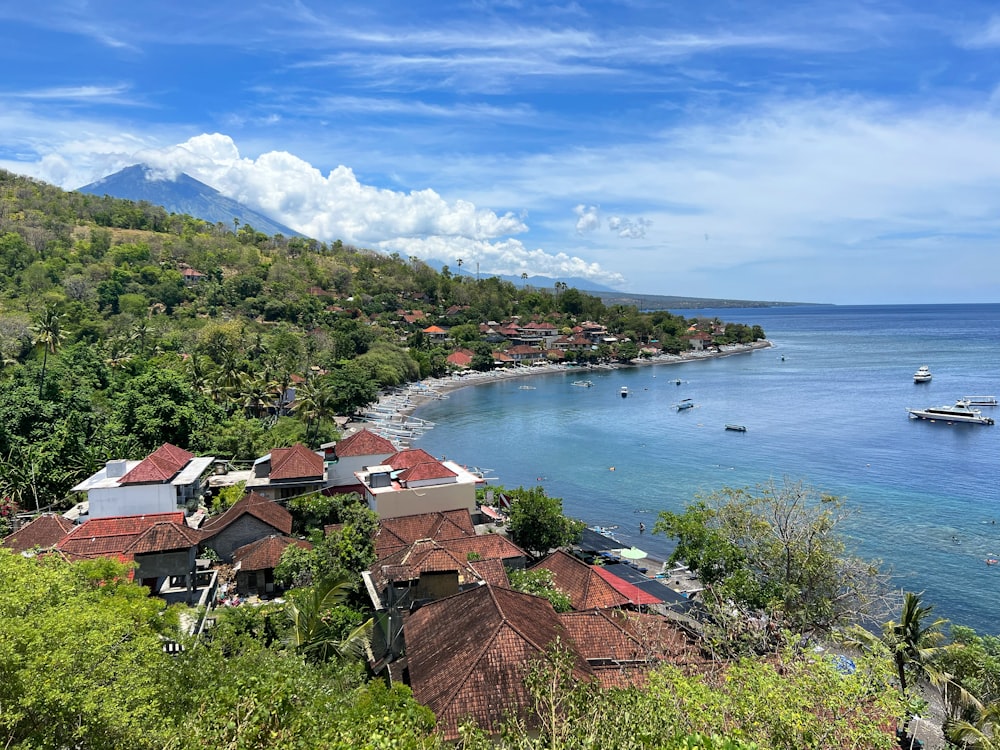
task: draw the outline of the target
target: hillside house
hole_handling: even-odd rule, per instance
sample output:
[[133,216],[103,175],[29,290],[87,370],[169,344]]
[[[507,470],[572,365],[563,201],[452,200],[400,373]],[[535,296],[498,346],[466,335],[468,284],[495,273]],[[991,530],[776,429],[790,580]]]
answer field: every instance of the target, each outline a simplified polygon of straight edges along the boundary
[[275,535],[286,536],[290,535],[292,528],[292,517],[288,510],[277,503],[259,494],[250,492],[223,513],[208,520],[201,529],[201,546],[213,549],[220,559],[225,562],[232,562],[235,550],[253,542]]
[[388,458],[397,452],[396,447],[387,439],[367,429],[362,429],[337,442],[327,456],[327,475],[328,491],[334,491],[342,494],[350,492],[363,493],[363,487],[359,484],[355,473],[363,470],[368,466],[383,464]]
[[322,454],[312,450],[300,443],[288,448],[276,448],[264,456],[257,459],[254,463],[252,472],[246,483],[246,491],[255,493],[272,500],[281,500],[323,490],[327,485],[325,462]]
[[294,545],[308,550],[314,548],[310,542],[283,535],[273,534],[244,545],[233,551],[232,556],[233,565],[236,575],[236,593],[242,596],[270,596],[278,591],[274,577],[274,571],[287,547]]
[[173,512],[179,510],[192,511],[200,503],[207,488],[207,478],[214,462],[214,457],[198,457],[178,447],[166,443],[141,461],[117,460],[109,461],[101,470],[72,488],[74,492],[86,493],[88,508],[87,517],[91,519]]
[[401,451],[387,458],[384,464],[371,466],[355,473],[358,483],[362,488],[362,495],[371,510],[378,514],[380,518],[387,518],[439,511],[466,509],[471,513],[476,511],[475,488],[484,480],[451,461],[439,461],[421,449]]

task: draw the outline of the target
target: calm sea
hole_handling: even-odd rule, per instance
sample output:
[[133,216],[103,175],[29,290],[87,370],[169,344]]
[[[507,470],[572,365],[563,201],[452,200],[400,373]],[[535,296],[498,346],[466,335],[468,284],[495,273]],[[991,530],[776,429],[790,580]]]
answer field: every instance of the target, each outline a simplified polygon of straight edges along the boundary
[[[487,469],[508,487],[542,485],[550,495],[563,498],[565,512],[590,524],[616,527],[620,539],[663,557],[672,550],[669,540],[649,533],[660,510],[681,510],[700,493],[787,478],[844,498],[855,514],[845,527],[851,547],[864,557],[881,559],[902,589],[923,592],[938,614],[986,633],[1000,634],[1000,565],[988,566],[985,559],[1000,556],[1000,407],[981,407],[999,423],[994,426],[941,424],[909,419],[905,408],[947,404],[968,395],[1000,395],[1000,305],[937,305],[929,306],[828,306],[676,312],[688,317],[703,314],[729,321],[761,325],[775,346],[758,352],[680,364],[549,375],[465,388],[420,409],[419,416],[438,423],[415,444],[431,453]],[[933,381],[915,385],[911,374],[923,363],[931,367]],[[697,407],[678,412],[675,403],[690,397]],[[590,389],[571,385],[582,376],[594,382]],[[747,426],[745,433],[724,430],[728,422]],[[628,386],[630,397],[620,398],[621,386]]]

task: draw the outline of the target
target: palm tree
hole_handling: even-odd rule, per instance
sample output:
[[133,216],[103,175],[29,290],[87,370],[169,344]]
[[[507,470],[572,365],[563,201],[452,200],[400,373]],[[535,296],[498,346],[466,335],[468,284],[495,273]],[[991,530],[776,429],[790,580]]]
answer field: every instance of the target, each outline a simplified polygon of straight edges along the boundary
[[50,352],[54,354],[62,342],[64,334],[61,328],[61,321],[62,315],[56,311],[54,306],[49,305],[44,310],[35,326],[34,345],[43,345],[43,363],[39,380],[39,395],[41,399],[48,356]]
[[907,674],[913,671],[928,672],[930,658],[941,649],[941,645],[945,639],[943,628],[948,621],[940,617],[931,622],[927,621],[933,609],[933,605],[922,606],[921,595],[906,591],[904,598],[899,621],[889,621],[883,625],[883,640],[890,649],[902,692],[907,691]]
[[976,717],[975,721],[955,720],[946,726],[946,737],[958,746],[970,750],[1000,750],[1000,703],[994,702],[982,708]]
[[341,638],[326,617],[330,609],[345,602],[352,589],[350,576],[344,574],[325,577],[309,588],[291,593],[285,612],[291,626],[287,638],[288,644],[314,662],[324,662],[336,657],[361,656],[368,645],[373,624],[371,618]]

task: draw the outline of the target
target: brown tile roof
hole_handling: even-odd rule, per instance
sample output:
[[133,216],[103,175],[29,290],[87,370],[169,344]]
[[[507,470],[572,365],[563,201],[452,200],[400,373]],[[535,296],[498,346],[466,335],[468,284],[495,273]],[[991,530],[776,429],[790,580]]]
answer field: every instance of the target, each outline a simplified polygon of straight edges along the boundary
[[170,481],[195,455],[168,443],[167,442],[144,459],[130,471],[119,480],[120,485],[158,482],[162,483]]
[[77,527],[56,545],[56,549],[70,555],[89,557],[125,555],[127,550],[140,535],[158,523],[167,523],[184,524],[184,512],[172,512],[135,516],[124,516],[92,519]]
[[133,555],[189,549],[198,545],[201,536],[199,532],[182,523],[168,522],[160,522],[153,525],[138,535],[126,549],[125,553]]
[[336,443],[334,451],[338,458],[392,454],[396,452],[396,448],[389,440],[366,429],[363,429]]
[[471,566],[486,584],[496,586],[500,586],[506,588],[510,588],[510,584],[506,569],[501,559],[484,559],[476,561],[470,561]]
[[53,547],[73,530],[75,524],[60,515],[47,513],[37,517],[17,531],[0,540],[0,544],[19,553],[34,549],[48,549]]
[[464,536],[476,536],[469,511],[465,509],[452,510],[381,519],[375,540],[376,555],[379,559],[420,539],[430,539],[441,540]]
[[292,523],[292,516],[286,509],[275,502],[256,493],[251,492],[238,501],[222,514],[208,520],[202,528],[203,538],[214,536],[242,516],[248,514],[275,528],[279,532],[286,535],[291,533]]
[[[406,648],[413,696],[433,711],[438,721],[438,730],[445,739],[456,739],[459,722],[470,717],[485,728],[494,727],[508,712],[523,709],[530,702],[523,683],[529,660],[541,655],[557,637],[572,647],[558,618],[547,600],[508,589],[484,585],[426,605],[410,615],[405,627]],[[591,679],[595,673],[581,657],[574,668],[574,677],[579,680]]]
[[297,444],[289,448],[275,448],[271,452],[270,480],[283,480],[317,478],[322,478],[324,474],[324,463],[322,457],[301,444]]
[[471,366],[474,354],[468,350],[459,350],[450,354],[446,359],[448,363],[458,367],[467,367]]
[[372,579],[379,591],[390,581],[410,581],[418,579],[422,573],[457,572],[459,585],[465,585],[479,581],[479,577],[465,556],[445,548],[433,540],[419,540],[377,562],[372,569]]
[[562,550],[558,550],[537,564],[532,569],[544,568],[552,572],[555,586],[570,597],[574,610],[623,606],[629,603],[629,599],[620,593],[590,566]]
[[234,550],[233,555],[233,563],[239,563],[241,571],[255,571],[271,569],[277,566],[283,552],[289,545],[295,545],[308,550],[314,547],[308,541],[296,539],[286,536],[271,535],[265,538],[253,541]]
[[527,557],[526,552],[501,534],[481,534],[483,535],[458,537],[438,541],[441,546],[463,556],[474,553],[482,560],[508,560]]
[[585,612],[571,612],[559,614],[559,619],[580,653],[595,671],[602,687],[624,687],[644,683],[649,671],[662,662],[670,663],[688,673],[703,673],[717,666],[711,659],[704,656],[697,643],[674,624],[660,615],[614,610],[593,610]]

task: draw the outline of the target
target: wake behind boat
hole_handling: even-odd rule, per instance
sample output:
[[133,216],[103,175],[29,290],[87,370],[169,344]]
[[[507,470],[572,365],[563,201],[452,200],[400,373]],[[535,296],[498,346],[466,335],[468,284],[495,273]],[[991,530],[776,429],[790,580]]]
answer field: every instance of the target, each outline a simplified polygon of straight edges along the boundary
[[959,400],[952,406],[929,407],[924,409],[906,408],[911,418],[935,421],[942,421],[950,423],[963,423],[993,425],[995,421],[991,418],[982,416],[981,410],[972,408],[967,400]]

